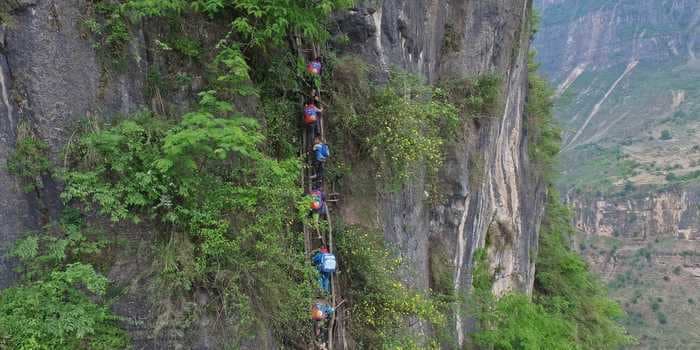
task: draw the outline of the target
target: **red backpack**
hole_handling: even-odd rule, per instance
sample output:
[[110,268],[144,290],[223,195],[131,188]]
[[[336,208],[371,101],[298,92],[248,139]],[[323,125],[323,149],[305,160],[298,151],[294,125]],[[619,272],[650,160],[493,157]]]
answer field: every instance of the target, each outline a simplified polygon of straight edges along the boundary
[[307,64],[307,71],[311,74],[315,75],[320,74],[321,69],[321,65],[322,66],[320,62],[315,60],[316,61],[312,61]]
[[322,195],[320,191],[315,191],[311,192],[312,200],[311,205],[310,205],[312,210],[319,210],[322,208],[323,204],[322,199]]
[[311,104],[307,104],[304,108],[304,122],[307,124],[312,124],[316,122],[317,120],[317,109],[315,105]]

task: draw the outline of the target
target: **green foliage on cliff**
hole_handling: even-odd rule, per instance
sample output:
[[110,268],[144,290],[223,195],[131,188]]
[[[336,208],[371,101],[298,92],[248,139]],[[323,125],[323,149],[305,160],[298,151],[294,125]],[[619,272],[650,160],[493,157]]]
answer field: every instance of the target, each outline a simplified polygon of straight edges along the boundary
[[396,279],[397,270],[401,262],[385,247],[381,236],[356,227],[347,227],[336,234],[338,255],[345,267],[340,278],[345,287],[347,301],[350,303],[351,333],[360,342],[357,347],[369,349],[418,349],[417,343],[419,339],[409,331],[409,320],[417,318],[438,326],[445,324],[445,317],[440,313],[437,305],[425,296],[411,291]]
[[568,247],[573,230],[570,211],[560,201],[556,190],[550,189],[545,216],[540,233],[540,242],[535,279],[535,290],[531,301],[529,296],[518,294],[509,294],[495,301],[491,293],[491,273],[486,265],[485,252],[477,252],[471,300],[473,313],[479,321],[480,330],[471,336],[477,345],[492,349],[614,349],[630,343],[630,339],[619,323],[623,313],[619,305],[608,297],[605,288],[589,270],[582,257]]
[[456,106],[446,100],[445,91],[421,83],[417,77],[393,70],[386,85],[373,85],[368,81],[368,69],[358,58],[345,58],[338,61],[333,68],[333,79],[332,94],[334,110],[333,115],[337,117],[335,127],[337,138],[348,144],[359,144],[361,152],[370,156],[377,165],[377,177],[385,183],[395,187],[418,174],[425,165],[429,175],[435,175],[443,161],[444,145],[454,139],[459,120]]
[[[306,88],[299,83],[304,66],[285,49],[286,40],[298,35],[308,42],[321,42],[329,36],[323,23],[330,11],[352,3],[348,0],[294,1],[201,0],[197,1],[126,0],[93,2],[99,18],[90,18],[83,24],[113,56],[126,55],[132,24],[145,17],[179,17],[196,11],[215,21],[231,21],[233,30],[208,49],[186,39],[157,42],[162,50],[171,49],[193,60],[212,54],[205,66],[207,83],[196,108],[180,116],[164,116],[146,112],[100,124],[85,125],[66,149],[65,190],[62,195],[65,204],[124,225],[138,224],[155,232],[153,268],[157,271],[155,302],[166,308],[192,304],[195,295],[207,294],[211,299],[206,307],[195,306],[187,317],[167,312],[160,316],[156,328],[176,327],[187,330],[198,314],[217,314],[212,328],[226,328],[230,347],[237,347],[263,327],[271,331],[281,345],[299,347],[312,337],[307,312],[316,288],[314,270],[304,255],[300,224],[307,220],[308,206],[298,182],[302,162],[297,158],[298,94]],[[411,332],[409,320],[419,319],[438,325],[445,321],[431,300],[401,284],[396,276],[397,262],[378,238],[350,229],[336,237],[347,279],[347,303],[356,340],[371,348],[421,348]],[[65,341],[57,337],[54,344],[41,339],[44,348],[63,348],[62,341],[69,348],[127,348],[126,342],[101,300],[107,280],[89,266],[106,243],[71,225],[51,234],[31,235],[20,243],[14,254],[25,262],[26,293],[49,283],[58,294],[72,285],[70,300],[53,300],[54,293],[43,297],[48,305],[89,310],[75,337],[66,331]],[[352,121],[365,128],[354,137],[361,138],[381,168],[405,180],[419,162],[427,161],[435,172],[441,159],[446,130],[453,130],[456,122],[454,107],[444,102],[440,91],[419,83],[415,78],[397,73],[389,85],[372,87],[367,118]],[[260,110],[264,112],[265,129],[255,119],[240,114],[232,101],[251,94],[260,97]],[[3,301],[1,307],[15,307],[15,297]],[[377,149],[384,146],[390,159]],[[81,277],[72,277],[78,268]]]
[[107,278],[95,270],[90,264],[107,242],[88,232],[74,212],[69,209],[54,227],[46,228],[56,234],[32,234],[17,242],[10,255],[19,259],[22,278],[18,284],[0,292],[0,348],[19,349],[123,349],[128,347],[128,339],[125,332],[119,328],[119,319],[112,314],[104,300],[108,284]]
[[79,263],[69,264],[65,269],[56,269],[43,278],[3,290],[0,294],[0,347],[11,349],[123,349],[128,347],[126,335],[117,325],[117,319],[106,306],[95,303],[92,299],[106,295],[107,278],[95,272],[92,266]]
[[453,104],[458,107],[461,112],[466,115],[472,117],[494,116],[501,101],[501,92],[503,81],[502,77],[496,73],[492,72],[478,76],[462,79],[447,80],[441,84],[447,93],[448,99]]
[[528,64],[528,95],[526,109],[527,125],[529,145],[528,150],[530,159],[533,160],[539,171],[540,175],[547,177],[548,181],[552,180],[551,177],[555,172],[555,168],[561,144],[561,130],[553,115],[553,97],[554,93],[548,82],[537,73],[539,66],[536,62],[535,52],[530,52]]
[[[64,200],[97,205],[100,212],[114,220],[148,221],[170,234],[165,237],[181,237],[179,247],[193,247],[189,254],[170,253],[165,239],[161,264],[163,291],[171,296],[186,296],[196,289],[202,288],[217,296],[221,321],[234,319],[248,327],[255,326],[255,321],[268,322],[282,339],[303,339],[310,330],[305,325],[307,308],[312,298],[312,270],[303,257],[301,235],[291,224],[301,217],[297,207],[303,200],[296,181],[301,168],[298,159],[274,160],[264,155],[260,149],[263,138],[254,120],[241,116],[218,118],[213,113],[227,115],[230,106],[221,101],[204,97],[202,110],[187,114],[178,122],[172,122],[147,114],[121,121],[111,128],[93,131],[85,135],[71,154],[72,166],[65,176],[66,189],[63,195]],[[251,334],[245,331],[236,335],[240,338]]]
[[560,315],[549,313],[540,305],[532,302],[528,296],[520,294],[510,294],[503,297],[493,304],[487,313],[481,314],[480,321],[483,328],[473,336],[475,343],[484,348],[491,349],[556,349],[560,350],[567,349],[579,349],[570,337],[572,332],[571,325],[563,319]]
[[176,0],[127,0],[113,1],[97,0],[94,9],[101,19],[89,18],[82,24],[96,36],[98,44],[108,47],[111,55],[123,56],[131,36],[130,25],[145,17],[178,17],[193,13],[200,13],[212,19],[219,17],[230,19],[232,31],[227,37],[235,33],[246,46],[270,49],[282,46],[286,41],[289,33],[293,33],[303,39],[315,42],[323,42],[330,36],[324,25],[327,17],[332,11],[353,5],[354,0],[322,0],[313,2],[302,0],[199,0],[192,1]]
[[494,279],[489,267],[487,251],[483,248],[475,251],[472,284],[472,289],[466,299],[469,313],[478,320],[478,331],[471,335],[472,339],[476,345],[486,349],[574,349],[573,345],[570,340],[571,326],[559,314],[547,312],[542,306],[532,302],[529,296],[517,293],[508,294],[498,299],[492,294]]
[[27,124],[21,124],[17,133],[17,139],[14,152],[9,155],[6,161],[7,169],[8,173],[18,177],[22,185],[22,189],[26,192],[31,192],[40,190],[43,186],[43,177],[50,174],[50,163],[48,157],[48,144],[36,136],[29,128]]
[[579,348],[588,349],[607,349],[616,348],[629,343],[630,339],[618,322],[624,314],[619,305],[608,297],[607,291],[597,278],[589,270],[587,265],[581,256],[570,248],[570,242],[575,229],[571,226],[572,215],[569,209],[560,202],[559,195],[555,188],[550,188],[547,202],[546,213],[540,233],[540,252],[536,263],[538,267],[535,278],[536,301],[550,311],[558,312],[575,327],[574,339]]
[[381,174],[390,176],[402,183],[417,174],[416,165],[425,165],[431,174],[435,174],[443,162],[442,148],[446,140],[441,132],[454,130],[458,121],[455,106],[439,100],[440,91],[421,84],[416,78],[396,72],[391,78],[388,86],[377,89],[369,100],[369,112],[350,121],[350,128],[368,149],[373,158],[378,162]]
[[[65,173],[66,185],[63,199],[95,206],[104,215],[115,221],[146,221],[168,233],[159,241],[160,261],[156,264],[161,270],[160,290],[165,299],[186,296],[196,289],[206,289],[220,299],[218,307],[223,321],[242,323],[245,330],[232,336],[239,339],[251,334],[257,321],[272,325],[279,340],[301,343],[310,336],[306,312],[313,296],[313,270],[303,255],[302,236],[294,224],[304,219],[307,206],[298,188],[299,160],[292,158],[280,161],[270,158],[261,151],[264,138],[253,121],[245,117],[217,118],[212,113],[226,113],[219,100],[203,104],[202,111],[186,114],[180,122],[167,121],[150,114],[142,114],[122,121],[109,128],[93,130],[84,135],[70,153],[71,169]],[[429,299],[409,290],[394,277],[397,262],[374,236],[349,229],[336,235],[339,256],[345,267],[347,302],[358,340],[371,347],[415,345],[407,330],[406,317],[417,317],[438,324],[445,321]]]

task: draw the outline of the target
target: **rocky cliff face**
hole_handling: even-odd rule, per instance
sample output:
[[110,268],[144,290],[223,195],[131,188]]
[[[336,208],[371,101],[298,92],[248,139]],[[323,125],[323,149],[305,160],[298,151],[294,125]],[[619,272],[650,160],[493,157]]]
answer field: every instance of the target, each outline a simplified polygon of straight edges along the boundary
[[582,198],[572,195],[569,199],[575,210],[575,225],[583,232],[578,239],[577,246],[593,268],[609,286],[611,295],[623,305],[627,314],[626,327],[639,341],[633,349],[682,348],[700,342],[695,330],[698,323],[697,291],[700,286],[700,232],[697,188],[692,186],[688,188],[677,188],[658,192],[616,197]]
[[[496,276],[494,291],[498,296],[508,291],[530,292],[534,276],[534,259],[537,249],[537,232],[542,212],[544,188],[528,164],[526,131],[523,124],[523,112],[527,90],[527,58],[529,43],[528,21],[530,8],[529,1],[497,2],[430,1],[424,2],[404,2],[384,1],[380,7],[357,9],[341,19],[341,23],[363,24],[352,50],[360,52],[369,60],[384,68],[397,65],[422,75],[432,82],[476,76],[494,72],[503,77],[502,104],[497,115],[480,119],[463,130],[462,140],[451,149],[439,179],[448,201],[438,206],[430,204],[424,179],[417,179],[397,193],[382,193],[376,197],[376,219],[373,223],[383,229],[386,239],[399,247],[405,262],[404,277],[414,286],[424,290],[430,287],[431,272],[430,261],[437,255],[447,255],[454,270],[454,286],[461,291],[470,285],[475,250],[484,247],[489,234],[489,261]],[[356,217],[366,202],[348,193],[346,197],[345,218]],[[458,337],[460,343],[464,340],[461,320],[457,319]],[[366,224],[368,220],[356,220]]]
[[[527,91],[527,71],[530,0],[476,1],[446,0],[414,1],[386,0],[375,6],[362,6],[336,15],[340,30],[351,38],[348,52],[359,54],[385,71],[394,65],[421,75],[433,83],[458,78],[494,73],[502,77],[501,102],[496,115],[479,118],[464,127],[460,141],[451,148],[439,178],[446,200],[437,205],[431,204],[424,178],[418,178],[395,193],[358,193],[351,182],[345,194],[341,210],[348,221],[381,228],[387,240],[396,244],[404,262],[403,277],[412,286],[425,290],[431,287],[431,259],[446,258],[452,270],[454,286],[460,291],[469,288],[475,250],[486,246],[492,271],[498,271],[493,290],[498,295],[514,290],[528,292],[532,289],[538,228],[543,209],[544,187],[531,168],[527,156],[527,135],[523,115]],[[15,146],[14,132],[19,122],[28,122],[40,137],[48,141],[55,161],[60,161],[59,150],[72,140],[68,128],[79,119],[88,116],[107,117],[135,112],[145,106],[144,83],[149,66],[153,63],[143,29],[129,43],[129,69],[122,72],[109,72],[103,69],[89,36],[80,27],[88,2],[81,0],[57,1],[23,0],[11,7],[13,23],[0,28],[0,81],[2,89],[0,108],[0,163],[4,163]],[[117,312],[131,320],[129,329],[139,348],[162,348],[180,346],[216,349],[218,336],[207,330],[206,319],[183,346],[181,329],[153,338],[161,311],[153,309],[147,300],[154,291],[148,287],[150,259],[149,233],[144,228],[120,228],[129,246],[116,257],[110,276],[121,285],[130,286],[115,307]],[[48,184],[39,196],[21,192],[17,181],[3,169],[0,173],[0,254],[4,255],[12,244],[24,231],[40,227],[61,206],[57,196],[61,185]],[[0,289],[12,283],[11,263],[3,259],[0,263]],[[455,321],[455,336],[460,344],[465,341],[466,322],[457,317]],[[260,342],[250,346],[271,348],[268,337],[261,331]],[[368,201],[375,210],[369,215],[360,215]],[[429,332],[427,327],[418,325],[417,330]]]
[[542,11],[542,23],[543,29],[537,37],[536,46],[544,49],[539,52],[543,70],[556,82],[562,82],[581,74],[583,70],[600,70],[620,64],[627,64],[632,60],[659,62],[666,62],[674,58],[696,59],[696,39],[700,15],[696,1],[682,0],[654,1],[607,0],[601,1],[536,0],[534,5]]
[[[107,73],[98,62],[96,50],[80,28],[87,3],[79,0],[58,2],[48,1],[20,0],[16,2],[10,1],[11,22],[0,27],[0,85],[2,92],[0,151],[0,162],[4,165],[9,154],[14,148],[17,127],[21,123],[28,123],[40,137],[48,142],[55,162],[60,161],[59,152],[72,136],[68,132],[76,121],[87,116],[106,116],[136,112],[143,106],[143,80],[145,76],[143,38],[133,38],[134,61],[128,73]],[[57,186],[49,182],[40,195],[23,193],[17,180],[8,174],[3,166],[0,177],[0,259],[4,259],[5,254],[16,238],[27,230],[40,228],[59,207]],[[7,286],[11,280],[11,271],[5,260],[1,260],[3,266],[0,270],[0,288]]]
[[[542,28],[535,43],[542,62],[542,70],[556,86],[558,115],[565,126],[565,151],[589,144],[597,144],[607,147],[624,145],[624,151],[640,163],[649,162],[648,152],[665,146],[652,142],[665,129],[674,132],[675,140],[683,142],[674,146],[682,146],[692,143],[685,139],[685,129],[677,129],[667,122],[672,119],[677,124],[696,126],[699,99],[695,83],[699,73],[696,39],[700,30],[700,9],[696,1],[637,1],[611,0],[588,2],[557,0],[541,0],[536,2],[542,13]],[[663,182],[662,178],[651,179],[654,175],[647,171],[647,176],[635,177],[633,181],[647,184]],[[672,155],[671,150],[662,153]]]
[[602,197],[598,199],[592,198],[578,198],[574,196],[568,201],[573,205],[575,212],[575,227],[589,235],[612,237],[642,241],[659,238],[674,238],[682,240],[700,240],[700,213],[698,189],[695,185],[689,188],[680,188],[667,190],[650,194],[646,193],[641,195],[612,198]]

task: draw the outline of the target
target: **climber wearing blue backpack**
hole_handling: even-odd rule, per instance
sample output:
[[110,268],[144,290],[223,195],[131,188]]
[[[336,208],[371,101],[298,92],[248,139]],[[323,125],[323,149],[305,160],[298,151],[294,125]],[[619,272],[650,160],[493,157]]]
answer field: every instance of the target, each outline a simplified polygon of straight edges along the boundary
[[319,272],[319,283],[322,289],[326,294],[330,294],[330,280],[331,276],[336,270],[336,265],[337,265],[335,256],[329,252],[327,247],[323,246],[315,253],[312,260],[313,262]]
[[330,155],[329,147],[326,143],[322,141],[320,137],[316,136],[314,140],[313,153],[313,161],[315,170],[315,174],[310,177],[313,179],[317,179],[317,184],[321,184],[323,182],[324,172],[324,165]]

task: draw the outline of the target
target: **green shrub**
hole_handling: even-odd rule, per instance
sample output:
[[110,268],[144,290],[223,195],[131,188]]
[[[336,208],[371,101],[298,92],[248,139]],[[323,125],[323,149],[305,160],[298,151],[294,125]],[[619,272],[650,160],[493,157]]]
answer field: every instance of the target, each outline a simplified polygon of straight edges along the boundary
[[191,59],[195,59],[199,57],[202,53],[202,49],[201,45],[197,40],[184,36],[179,36],[172,39],[171,47],[180,54]]
[[9,255],[21,261],[18,271],[22,273],[16,286],[0,291],[0,348],[28,349],[123,349],[129,346],[126,333],[118,327],[119,318],[113,316],[104,300],[108,280],[94,269],[90,262],[102,260],[97,258],[108,242],[84,226],[82,216],[73,209],[65,209],[60,221],[47,227],[46,233],[32,233],[16,243]]
[[488,73],[480,76],[468,78],[444,81],[442,85],[446,92],[449,101],[457,107],[466,116],[472,117],[491,116],[495,116],[500,101],[502,85],[502,77],[495,73]]
[[498,349],[578,349],[571,337],[574,327],[571,321],[558,314],[547,312],[543,306],[532,303],[526,295],[512,294],[503,297],[496,304],[492,311],[481,317],[482,328],[473,337],[476,344],[483,348]]
[[664,325],[668,323],[668,319],[666,315],[664,313],[660,312],[658,312],[657,314],[656,312],[657,320],[660,323],[658,324]]
[[18,129],[17,139],[14,152],[9,155],[6,161],[7,169],[9,174],[16,176],[21,180],[22,188],[26,193],[37,191],[43,188],[43,177],[49,175],[51,171],[51,164],[48,157],[49,148],[47,143],[35,136],[28,126],[23,124]]
[[660,304],[658,302],[654,301],[651,305],[651,309],[654,311],[658,311],[660,307]]
[[96,231],[75,223],[62,222],[47,226],[47,232],[41,234],[31,233],[17,242],[9,255],[17,258],[22,262],[21,269],[23,279],[34,280],[48,274],[58,267],[62,267],[71,262],[97,263],[99,259],[96,258],[99,254],[109,243]]
[[[404,73],[392,72],[388,85],[369,88],[353,87],[346,90],[347,86],[335,86],[334,100],[339,100],[342,109],[336,114],[340,119],[337,125],[338,132],[351,135],[352,139],[361,145],[361,151],[370,156],[378,166],[378,178],[395,187],[419,173],[423,164],[427,169],[429,174],[435,175],[443,162],[443,147],[446,141],[454,137],[458,123],[456,108],[451,104],[443,101],[441,90],[421,84],[417,78]],[[347,96],[359,96],[358,100],[348,102]],[[366,81],[361,75],[357,80]],[[361,98],[369,90],[369,96]]]
[[339,276],[344,286],[344,294],[350,307],[351,331],[358,341],[359,348],[375,349],[400,348],[417,349],[415,341],[420,340],[413,335],[409,327],[411,319],[417,318],[439,326],[445,322],[445,318],[438,310],[438,305],[431,302],[429,298],[409,289],[400,282],[396,276],[396,270],[401,262],[390,251],[386,249],[381,236],[356,227],[349,227],[336,231],[337,246],[336,251],[344,269]]
[[[217,296],[221,322],[240,325],[240,333],[232,334],[232,338],[247,337],[256,322],[269,323],[281,339],[301,342],[311,335],[304,312],[311,301],[313,290],[313,268],[307,264],[301,252],[303,245],[302,236],[290,224],[300,217],[297,179],[301,167],[297,159],[278,161],[264,155],[260,148],[264,138],[254,120],[241,116],[218,118],[212,113],[226,115],[231,109],[227,103],[203,93],[201,111],[186,114],[179,123],[172,123],[149,114],[143,114],[117,123],[112,127],[91,132],[84,136],[70,155],[71,169],[65,174],[66,184],[63,199],[97,206],[99,212],[115,221],[130,220],[137,222],[147,220],[168,233],[166,237],[180,237],[176,248],[192,246],[191,252],[173,251],[173,243],[161,241],[157,265],[162,269],[159,290],[166,294],[159,300],[168,301],[171,297],[190,298],[195,287],[205,289]],[[183,320],[173,319],[174,324]]]
[[3,290],[0,294],[0,347],[16,349],[123,349],[128,347],[128,340],[125,332],[117,326],[117,319],[106,306],[100,305],[93,300],[105,295],[107,279],[96,272],[91,265],[76,263],[53,271],[41,279]]

